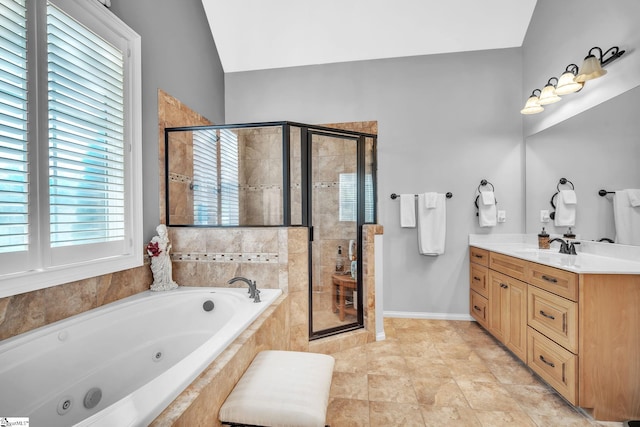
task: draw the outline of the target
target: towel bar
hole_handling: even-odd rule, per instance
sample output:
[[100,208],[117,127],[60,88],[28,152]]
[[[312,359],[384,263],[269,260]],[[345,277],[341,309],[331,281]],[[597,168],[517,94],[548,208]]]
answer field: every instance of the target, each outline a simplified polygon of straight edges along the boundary
[[[392,193],[390,196],[391,199],[394,200],[400,197],[400,195],[395,193]],[[445,195],[447,199],[449,199],[453,197],[453,195],[451,192],[447,192]],[[417,198],[418,196],[417,194],[413,194],[415,195],[413,196]]]

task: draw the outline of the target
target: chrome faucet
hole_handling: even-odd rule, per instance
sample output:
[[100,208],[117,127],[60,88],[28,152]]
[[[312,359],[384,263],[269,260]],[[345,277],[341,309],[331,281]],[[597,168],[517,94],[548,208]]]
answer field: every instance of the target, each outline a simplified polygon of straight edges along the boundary
[[261,302],[259,294],[261,293],[257,288],[256,281],[252,281],[244,277],[234,277],[227,282],[228,284],[232,284],[238,281],[242,281],[246,283],[249,289],[248,294],[249,292],[249,297],[253,299],[255,303]]

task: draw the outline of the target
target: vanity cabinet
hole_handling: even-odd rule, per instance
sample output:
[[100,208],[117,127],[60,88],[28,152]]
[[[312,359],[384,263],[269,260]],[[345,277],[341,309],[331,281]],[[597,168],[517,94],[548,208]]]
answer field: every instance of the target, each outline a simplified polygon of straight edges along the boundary
[[488,329],[488,299],[489,295],[488,272],[489,252],[480,248],[471,247],[470,254],[470,314],[479,324]]
[[640,274],[580,274],[476,247],[470,247],[470,313],[476,320],[568,401],[589,411],[596,420],[621,421],[640,418],[640,295]]
[[489,311],[488,315],[489,323],[489,331],[508,348],[521,359],[526,359],[527,306],[527,284],[521,281],[489,269]]

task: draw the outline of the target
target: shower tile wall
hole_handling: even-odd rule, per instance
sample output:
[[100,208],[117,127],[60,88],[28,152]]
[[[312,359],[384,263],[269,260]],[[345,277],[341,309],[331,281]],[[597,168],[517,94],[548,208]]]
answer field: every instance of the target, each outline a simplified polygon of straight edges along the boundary
[[[172,210],[171,215],[172,223],[179,224],[193,224],[193,194],[189,187],[193,179],[193,151],[192,134],[187,132],[179,132],[172,136],[170,164],[169,168],[172,172],[170,176],[171,196],[180,200],[172,200]],[[212,125],[213,123],[159,88],[158,93],[158,137],[159,157],[158,162],[160,193],[159,201],[160,217],[160,222],[164,223],[166,218],[165,209],[165,147],[164,132],[166,127],[174,127],[208,125]]]
[[282,161],[282,127],[263,127],[265,128],[238,129],[239,167],[240,225],[283,225],[282,206],[282,178],[283,174]]

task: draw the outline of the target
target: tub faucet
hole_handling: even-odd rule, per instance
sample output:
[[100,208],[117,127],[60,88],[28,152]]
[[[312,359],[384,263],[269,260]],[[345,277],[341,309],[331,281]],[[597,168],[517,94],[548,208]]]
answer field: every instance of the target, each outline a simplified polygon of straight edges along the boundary
[[[570,254],[570,248],[568,243],[564,240],[560,238],[553,238],[555,239],[551,239],[549,243],[555,242],[556,241],[560,242],[560,248],[559,253],[566,254]],[[574,247],[574,251],[575,253],[575,249]]]
[[256,303],[260,302],[260,295],[259,297],[260,292],[257,288],[256,281],[252,281],[244,277],[234,277],[227,282],[228,284],[232,284],[238,281],[242,281],[247,284],[249,289],[248,293],[250,298],[254,299]]

